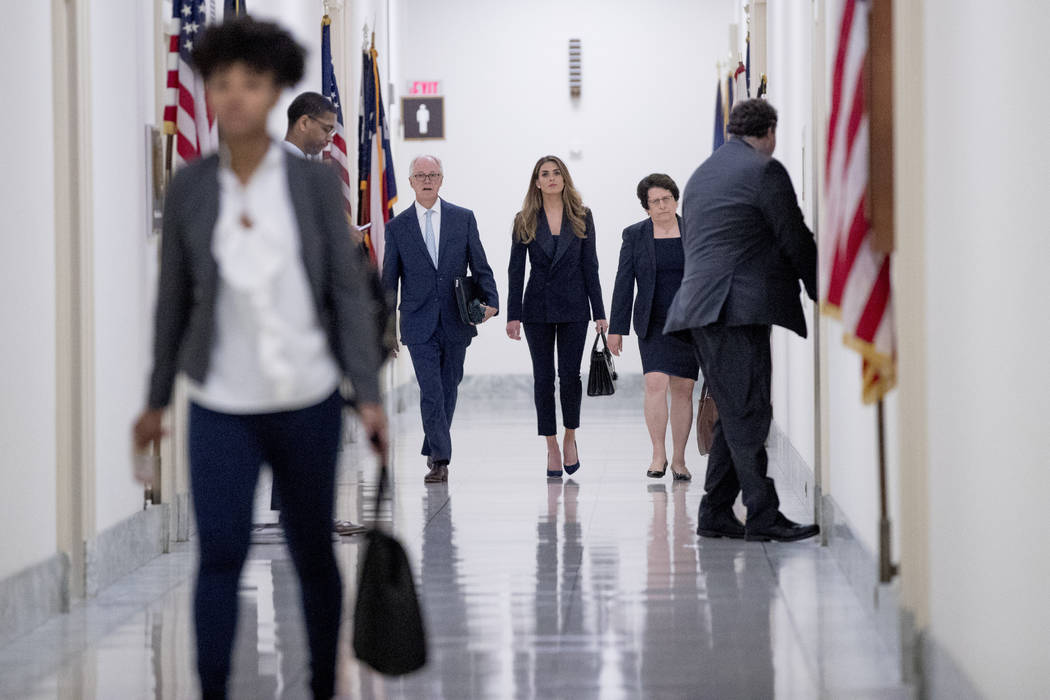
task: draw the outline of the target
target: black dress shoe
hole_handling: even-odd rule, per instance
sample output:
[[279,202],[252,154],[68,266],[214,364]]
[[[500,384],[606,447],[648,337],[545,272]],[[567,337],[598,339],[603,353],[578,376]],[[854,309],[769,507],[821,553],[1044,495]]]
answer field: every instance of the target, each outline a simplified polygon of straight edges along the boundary
[[705,537],[716,538],[745,539],[745,527],[732,512],[728,511],[716,514],[709,517],[701,516],[697,530],[697,534]]
[[448,478],[448,470],[446,462],[435,462],[428,473],[424,476],[424,483],[434,483],[447,482]]
[[748,529],[745,536],[746,541],[771,541],[788,542],[802,540],[819,534],[819,526],[815,524],[804,525],[793,522],[780,513],[778,513],[774,522],[771,526],[760,529]]

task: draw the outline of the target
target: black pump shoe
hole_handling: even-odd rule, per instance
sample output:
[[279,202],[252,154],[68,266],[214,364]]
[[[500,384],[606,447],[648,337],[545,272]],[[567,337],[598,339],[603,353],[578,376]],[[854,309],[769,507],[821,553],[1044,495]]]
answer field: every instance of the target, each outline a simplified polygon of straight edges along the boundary
[[[570,465],[568,464],[564,465],[565,472],[571,475],[578,471],[581,465],[578,454],[578,447],[577,449],[577,460],[574,464]],[[577,445],[574,439],[574,447]]]
[[[548,468],[546,471],[547,478],[552,479],[556,479],[554,478],[560,479],[563,473],[562,470],[552,470]],[[549,452],[548,454],[548,465],[549,463]]]
[[664,477],[667,471],[668,466],[668,462],[666,460],[663,465],[663,469],[661,471],[657,471],[652,469],[647,470],[646,475],[648,477],[658,479]]

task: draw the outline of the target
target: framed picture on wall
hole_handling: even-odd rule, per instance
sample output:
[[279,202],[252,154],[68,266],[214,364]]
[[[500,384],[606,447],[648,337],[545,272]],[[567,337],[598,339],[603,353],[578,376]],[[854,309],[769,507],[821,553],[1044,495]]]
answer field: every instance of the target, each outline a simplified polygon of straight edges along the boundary
[[405,140],[445,139],[443,97],[428,96],[426,97],[402,97],[401,112]]

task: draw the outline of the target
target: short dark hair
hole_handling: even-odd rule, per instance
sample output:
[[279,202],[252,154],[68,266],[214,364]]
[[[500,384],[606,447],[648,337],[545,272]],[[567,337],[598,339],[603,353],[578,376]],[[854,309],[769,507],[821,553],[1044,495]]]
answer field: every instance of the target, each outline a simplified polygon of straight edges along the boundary
[[209,25],[195,43],[192,53],[193,63],[206,81],[216,71],[238,62],[244,62],[252,69],[261,73],[273,72],[276,83],[282,87],[289,87],[299,82],[304,72],[304,50],[294,39],[290,33],[274,23],[254,20],[249,16],[242,16],[219,24]]
[[679,189],[674,181],[669,175],[658,173],[654,173],[645,177],[638,183],[637,190],[637,195],[641,204],[642,208],[648,211],[649,207],[648,198],[649,190],[654,187],[658,187],[670,191],[675,201],[679,201]]
[[777,123],[777,110],[765,99],[756,98],[738,102],[731,110],[727,129],[730,134],[738,136],[749,136],[760,137],[765,135],[770,128],[776,129]]
[[289,129],[304,115],[315,118],[326,113],[335,113],[336,109],[328,98],[318,93],[308,91],[300,94],[291,103],[287,111]]

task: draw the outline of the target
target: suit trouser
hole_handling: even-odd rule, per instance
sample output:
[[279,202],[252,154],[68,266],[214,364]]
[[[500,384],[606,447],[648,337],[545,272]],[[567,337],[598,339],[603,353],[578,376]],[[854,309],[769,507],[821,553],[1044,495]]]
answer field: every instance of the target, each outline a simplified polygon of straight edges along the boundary
[[451,460],[452,450],[450,430],[458,395],[458,387],[463,375],[463,368],[467,344],[454,342],[447,339],[439,323],[431,337],[426,342],[408,346],[420,391],[420,404],[424,435],[421,453],[436,462],[447,462]]
[[534,398],[537,414],[538,434],[542,436],[557,435],[557,420],[554,394],[555,388],[555,345],[557,349],[557,373],[559,384],[563,424],[566,429],[575,429],[579,427],[582,398],[581,364],[588,331],[589,321],[560,323],[523,323],[524,330],[532,361],[534,377]]
[[763,325],[729,326],[715,324],[691,330],[692,340],[698,352],[703,374],[718,408],[719,418],[715,425],[705,481],[705,494],[700,505],[699,518],[702,522],[721,511],[730,509],[740,491],[747,509],[747,527],[760,529],[772,525],[778,512],[779,501],[773,480],[767,477],[768,458],[765,446],[771,423],[772,411],[770,396],[771,374],[770,327]]
[[192,404],[190,409],[189,444],[191,487],[199,536],[200,559],[194,605],[197,640],[197,665],[204,698],[224,698],[238,615],[238,583],[249,547],[254,494],[261,463],[269,462],[281,493],[285,536],[299,578],[311,659],[312,687],[315,697],[328,699],[333,692],[342,600],[341,580],[332,547],[331,528],[334,507],[335,477],[341,433],[342,399],[337,392],[322,402],[304,409],[262,414],[226,414]]

